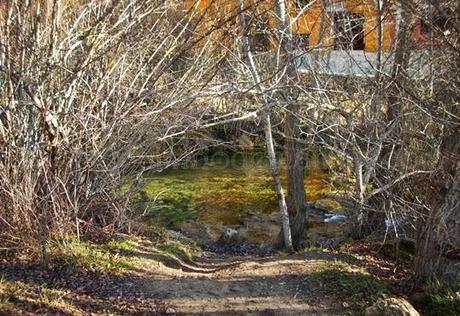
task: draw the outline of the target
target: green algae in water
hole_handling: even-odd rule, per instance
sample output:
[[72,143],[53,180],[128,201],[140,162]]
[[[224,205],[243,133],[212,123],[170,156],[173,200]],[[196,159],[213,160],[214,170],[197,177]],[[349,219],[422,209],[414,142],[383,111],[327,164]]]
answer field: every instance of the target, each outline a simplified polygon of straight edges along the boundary
[[[258,156],[246,156],[239,154],[232,157],[218,157],[200,166],[194,166],[190,168],[181,168],[171,169],[145,178],[146,184],[143,189],[136,197],[133,202],[133,206],[139,211],[144,213],[149,221],[166,225],[170,225],[191,220],[229,225],[242,224],[248,213],[270,213],[277,210],[277,202],[273,182],[267,160]],[[328,185],[321,177],[321,172],[317,170],[311,170],[307,173],[306,184],[309,200],[313,200],[329,189]],[[286,177],[283,173],[282,180],[286,184]],[[318,167],[313,163],[312,167]]]
[[134,197],[132,204],[137,211],[146,215],[147,221],[156,224],[160,224],[168,226],[177,223],[197,219],[197,212],[193,207],[191,191],[191,184],[176,182],[169,179],[159,179],[151,181],[145,186],[143,190]]

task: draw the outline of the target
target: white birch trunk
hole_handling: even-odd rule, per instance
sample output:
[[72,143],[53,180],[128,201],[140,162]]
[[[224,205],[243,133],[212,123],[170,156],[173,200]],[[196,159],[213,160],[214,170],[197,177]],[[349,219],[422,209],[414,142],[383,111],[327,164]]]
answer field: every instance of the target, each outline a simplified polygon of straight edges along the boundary
[[[280,217],[281,217],[284,242],[285,247],[289,251],[293,251],[291,232],[289,216],[284,192],[282,187],[278,164],[275,151],[271,124],[270,109],[271,107],[269,102],[263,94],[262,95],[264,105],[263,118],[264,128],[267,151],[272,176],[274,180],[276,194],[278,200]],[[250,49],[249,42],[246,32],[247,28],[244,13],[244,0],[239,0],[240,16],[240,20],[243,32],[242,39],[242,48],[245,59],[246,58],[248,65],[255,87],[259,92],[263,92],[259,75]]]

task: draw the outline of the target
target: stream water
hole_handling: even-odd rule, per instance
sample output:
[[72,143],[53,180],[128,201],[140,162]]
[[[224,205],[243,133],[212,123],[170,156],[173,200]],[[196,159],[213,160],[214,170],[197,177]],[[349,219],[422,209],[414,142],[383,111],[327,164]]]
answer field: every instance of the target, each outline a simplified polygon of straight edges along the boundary
[[[264,153],[230,153],[222,152],[195,163],[181,166],[145,177],[143,190],[134,201],[134,205],[145,214],[147,220],[164,225],[180,231],[195,240],[200,239],[204,241],[216,241],[227,228],[237,229],[244,234],[244,240],[253,244],[261,244],[273,239],[278,234],[280,229],[276,196],[272,177]],[[307,161],[305,176],[305,183],[308,203],[324,201],[323,198],[331,189],[327,181],[328,175],[320,160],[315,157],[310,157]],[[285,165],[283,161],[280,157],[282,180],[286,185]],[[327,208],[332,209],[338,205],[330,205],[330,199]]]

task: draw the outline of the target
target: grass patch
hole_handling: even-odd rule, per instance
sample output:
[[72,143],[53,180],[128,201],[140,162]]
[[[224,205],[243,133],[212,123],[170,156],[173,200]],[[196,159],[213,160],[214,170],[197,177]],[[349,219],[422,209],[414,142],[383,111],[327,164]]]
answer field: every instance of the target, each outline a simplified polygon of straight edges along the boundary
[[[103,244],[97,244],[85,241],[70,240],[66,245],[54,245],[50,247],[51,269],[56,271],[52,278],[43,277],[42,270],[31,270],[30,279],[26,270],[18,280],[15,274],[0,276],[0,315],[3,311],[7,315],[21,315],[25,312],[29,312],[47,315],[88,315],[83,309],[81,303],[87,299],[72,289],[80,284],[85,284],[80,280],[74,280],[74,275],[78,276],[80,272],[91,271],[90,276],[95,277],[111,278],[136,272],[150,271],[162,265],[169,267],[180,267],[180,262],[176,258],[191,259],[196,249],[191,245],[185,245],[171,238],[164,236],[161,241],[155,242],[145,239],[132,239],[122,238],[115,240],[111,240]],[[69,279],[66,277],[68,273],[73,277]],[[71,283],[73,287],[66,287]],[[24,269],[20,265],[18,269]],[[58,276],[55,280],[54,275]]]
[[111,251],[116,250],[122,250],[131,251],[136,250],[139,246],[139,242],[133,240],[127,239],[123,239],[121,240],[111,240],[105,245],[102,247]]
[[352,269],[352,267],[342,262],[335,262],[333,263],[328,263],[319,268],[319,271],[313,275],[313,280],[342,300],[346,301],[351,303],[356,310],[370,305],[387,292],[387,289],[383,283],[363,270]]
[[8,295],[9,297],[9,289],[10,287],[8,282],[2,278],[0,276],[0,311],[3,310],[5,310],[11,306],[11,305]]
[[119,249],[124,249],[128,250],[132,249],[136,246],[135,242],[130,240],[110,241],[104,245],[94,244],[89,242],[73,240],[64,246],[59,246],[53,247],[51,252],[55,262],[62,267],[68,267],[73,269],[80,268],[103,273],[122,273],[134,269],[140,265],[139,259],[121,256],[114,250]]
[[40,315],[84,315],[85,313],[77,307],[67,298],[68,294],[66,291],[48,288],[43,284],[31,284],[18,281],[8,281],[0,278],[0,315],[2,311],[7,314],[4,315],[29,315],[28,311],[32,312],[30,315],[35,315],[37,307],[41,310]]
[[447,289],[436,292],[430,295],[426,303],[422,307],[425,315],[432,315],[455,316],[460,315],[460,287],[455,289]]
[[96,244],[84,241],[80,242],[75,240],[67,244],[66,246],[54,247],[52,252],[53,262],[63,268],[88,270],[101,273],[120,274],[126,274],[135,271],[139,271],[151,267],[155,262],[164,264],[163,259],[172,258],[176,258],[191,262],[194,254],[200,249],[195,245],[186,245],[178,241],[164,237],[161,241],[152,243],[151,241],[141,239],[137,240],[133,239],[125,239],[111,240],[104,244]]
[[190,260],[192,259],[195,252],[195,250],[191,248],[186,246],[179,242],[168,242],[158,247],[161,251],[165,252],[165,254],[174,256],[181,259]]
[[65,297],[66,293],[44,287],[40,291],[39,296],[39,300],[40,304],[44,305],[48,308],[54,310],[59,310],[64,311],[68,313],[75,314],[80,310],[76,307],[69,301]]

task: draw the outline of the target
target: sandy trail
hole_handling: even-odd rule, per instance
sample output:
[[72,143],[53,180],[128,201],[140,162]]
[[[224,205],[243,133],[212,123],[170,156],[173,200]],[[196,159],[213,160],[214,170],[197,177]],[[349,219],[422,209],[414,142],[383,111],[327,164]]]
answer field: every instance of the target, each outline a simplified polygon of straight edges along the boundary
[[328,257],[318,258],[297,256],[296,258],[266,257],[268,258],[240,257],[228,258],[224,261],[218,259],[208,258],[192,264],[187,264],[182,268],[156,267],[149,271],[149,275],[140,285],[140,294],[147,299],[154,298],[163,302],[170,312],[174,310],[177,314],[188,315],[344,315],[348,312],[343,308],[342,303],[324,294],[324,289],[316,282],[310,282],[311,275],[333,259]]
[[[135,249],[114,255],[129,257],[140,263],[127,272],[119,274],[102,274],[96,271],[61,270],[57,269],[45,271],[37,267],[4,264],[0,265],[0,275],[10,282],[18,282],[28,289],[20,295],[9,296],[9,300],[19,308],[8,314],[31,315],[162,315],[168,314],[181,315],[347,315],[352,311],[346,303],[337,299],[332,288],[318,278],[319,272],[345,258],[328,253],[309,253],[293,255],[278,255],[262,257],[253,256],[239,257],[216,255],[201,256],[193,260],[163,255],[152,245],[142,245]],[[61,302],[61,306],[52,304],[42,305],[46,297],[52,297],[55,302]],[[72,312],[63,312],[62,305],[64,300]]]

